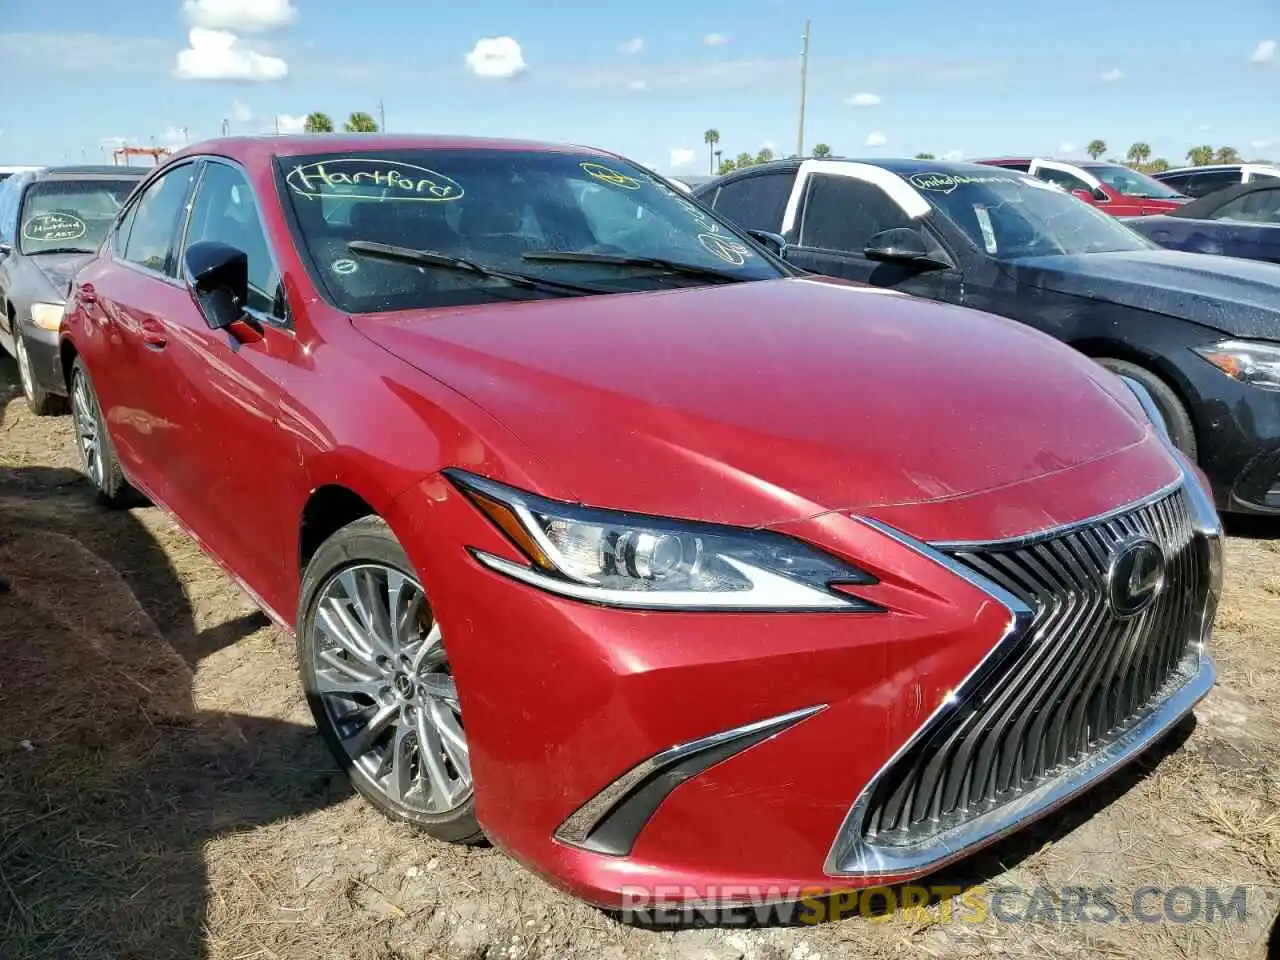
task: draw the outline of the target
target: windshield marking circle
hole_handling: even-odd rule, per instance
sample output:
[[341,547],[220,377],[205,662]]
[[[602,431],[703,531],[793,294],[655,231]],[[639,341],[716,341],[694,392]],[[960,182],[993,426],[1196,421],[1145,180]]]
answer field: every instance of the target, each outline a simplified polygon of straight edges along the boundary
[[380,188],[385,191],[379,199],[383,201],[434,202],[454,201],[461,198],[465,192],[462,186],[453,178],[428,168],[394,160],[369,157],[363,158],[351,157],[297,164],[287,173],[286,182],[292,192],[309,200],[322,197],[374,199],[369,188]]
[[86,222],[72,214],[54,213],[43,213],[32,216],[23,224],[22,234],[25,239],[35,242],[69,241],[82,238],[86,235],[88,228]]
[[579,166],[586,174],[599,181],[630,190],[637,189],[641,186],[641,182],[637,179],[598,163],[592,162],[582,162]]
[[721,234],[701,233],[698,237],[699,242],[710,253],[725,262],[735,266],[743,266],[751,252],[746,245]]
[[336,273],[340,275],[348,275],[353,274],[358,271],[359,267],[355,260],[344,258],[334,261],[331,265],[331,269]]

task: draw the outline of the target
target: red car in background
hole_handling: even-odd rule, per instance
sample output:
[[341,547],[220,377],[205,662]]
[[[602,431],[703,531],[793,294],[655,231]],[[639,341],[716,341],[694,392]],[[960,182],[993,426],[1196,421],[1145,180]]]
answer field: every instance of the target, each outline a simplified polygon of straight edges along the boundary
[[980,160],[974,162],[1025,172],[1057,185],[1095,207],[1117,217],[1164,214],[1177,209],[1192,199],[1153,178],[1123,165],[1099,161],[1066,161],[1036,158],[1012,157]]
[[796,272],[716,214],[642,168],[607,152],[534,143],[367,135],[220,140],[188,148],[149,175],[75,282],[61,346],[84,469],[104,499],[120,503],[132,485],[167,510],[297,639],[302,680],[317,726],[363,796],[384,813],[453,843],[489,838],[567,889],[602,905],[783,895],[919,876],[1047,812],[1143,750],[1207,694],[1215,675],[1205,647],[1221,583],[1220,527],[1202,479],[1153,423],[1150,398],[1065,345],[1026,327],[974,311]]

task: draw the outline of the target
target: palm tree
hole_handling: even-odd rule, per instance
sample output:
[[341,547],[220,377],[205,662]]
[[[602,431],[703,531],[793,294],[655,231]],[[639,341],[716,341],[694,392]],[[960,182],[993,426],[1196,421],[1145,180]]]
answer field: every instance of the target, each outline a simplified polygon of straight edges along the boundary
[[1232,164],[1240,162],[1240,157],[1238,151],[1232,147],[1222,146],[1216,152],[1215,159],[1218,164]]
[[919,153],[915,155],[915,159],[927,160],[931,160],[936,159],[935,155],[931,153]]
[[1086,152],[1092,159],[1096,160],[1106,153],[1107,147],[1105,141],[1098,139],[1091,140],[1086,148]]
[[721,161],[716,171],[715,171],[717,175],[722,175],[737,169],[733,159],[727,159]]
[[712,128],[704,131],[704,143],[708,145],[709,153],[709,172],[714,173],[714,168],[716,152],[716,146],[720,141],[720,135],[717,129]]
[[1150,156],[1151,150],[1149,145],[1143,142],[1135,142],[1129,149],[1127,155],[1128,162],[1132,166],[1139,166],[1145,162]]
[[370,114],[361,111],[357,111],[350,114],[348,119],[344,126],[346,132],[361,133],[373,133],[378,131],[378,126]]
[[330,133],[334,131],[333,121],[327,114],[319,112],[314,112],[307,115],[304,125],[304,130],[309,133]]
[[1154,174],[1164,172],[1170,169],[1170,164],[1163,158],[1156,158],[1146,165],[1145,172]]
[[812,156],[816,158],[823,158],[831,156],[831,149],[826,143],[819,143],[814,146],[812,153]]
[[1192,165],[1197,166],[1207,165],[1213,162],[1214,156],[1214,148],[1210,145],[1205,144],[1191,148],[1186,155],[1188,160]]
[[755,160],[756,164],[763,164],[772,161],[774,157],[773,151],[767,147],[763,147],[758,153]]
[[735,160],[736,168],[741,169],[751,166],[755,164],[755,159],[748,153],[744,152],[739,154]]

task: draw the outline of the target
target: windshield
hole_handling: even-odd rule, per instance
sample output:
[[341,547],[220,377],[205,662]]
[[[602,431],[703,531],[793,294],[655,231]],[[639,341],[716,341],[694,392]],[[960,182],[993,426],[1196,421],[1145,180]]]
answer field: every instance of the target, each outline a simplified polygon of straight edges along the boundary
[[1011,173],[973,174],[921,173],[906,178],[936,208],[988,254],[1002,260],[1033,256],[1145,250],[1156,246],[1115,219],[1082,202],[1053,185],[1028,176]]
[[[373,257],[359,241],[430,252],[467,261],[481,267],[576,285],[590,292],[613,293],[780,277],[786,270],[763,255],[734,228],[640,168],[621,160],[571,152],[488,150],[428,150],[289,157],[277,160],[282,191],[294,215],[293,225],[317,282],[339,308],[354,313],[565,295],[573,290],[515,285],[500,277],[424,263]],[[583,262],[574,261],[569,254],[584,254]],[[618,262],[635,258],[649,263]]]
[[1118,165],[1102,165],[1085,168],[1092,174],[1125,196],[1147,199],[1182,199],[1182,194],[1157,180],[1137,171]]
[[28,255],[54,251],[80,251],[90,253],[96,249],[138,180],[121,178],[83,180],[51,179],[34,182],[26,191],[20,215],[19,250]]

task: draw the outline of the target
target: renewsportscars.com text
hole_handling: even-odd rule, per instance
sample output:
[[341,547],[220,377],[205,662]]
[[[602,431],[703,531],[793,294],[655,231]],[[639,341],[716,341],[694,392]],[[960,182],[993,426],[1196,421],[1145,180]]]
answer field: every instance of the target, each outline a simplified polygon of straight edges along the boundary
[[1243,923],[1253,911],[1274,911],[1274,899],[1263,890],[1246,887],[1141,886],[1127,891],[1109,885],[1052,887],[911,885],[830,891],[816,888],[725,886],[702,888],[661,886],[624,888],[621,915],[630,921],[651,925],[703,923],[732,926],[758,924],[816,924],[856,917],[878,922],[1008,923],[1118,924],[1141,923]]

